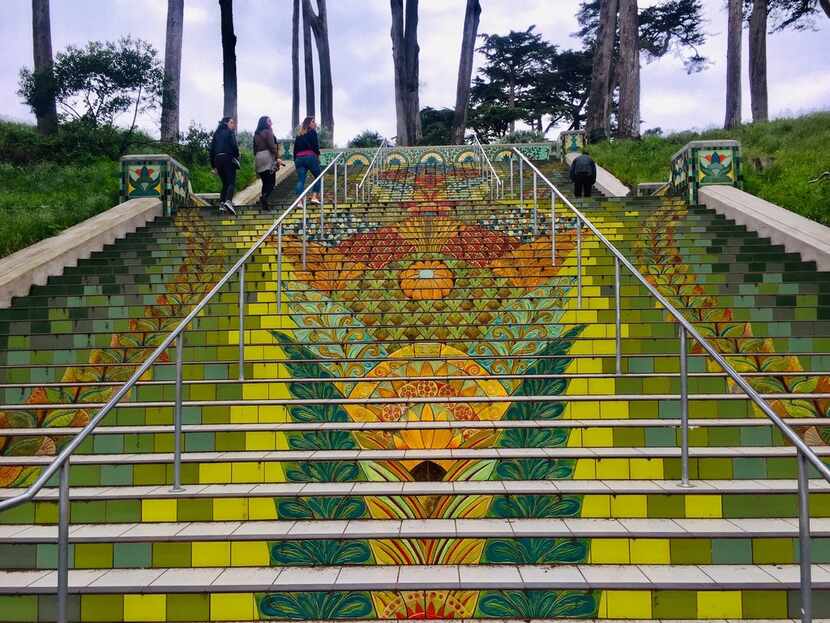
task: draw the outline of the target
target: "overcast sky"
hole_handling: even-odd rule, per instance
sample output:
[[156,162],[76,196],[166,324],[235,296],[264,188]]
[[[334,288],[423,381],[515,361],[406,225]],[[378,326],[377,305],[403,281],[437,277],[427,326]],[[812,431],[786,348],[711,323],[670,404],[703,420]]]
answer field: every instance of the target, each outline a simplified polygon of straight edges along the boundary
[[[333,68],[336,142],[341,144],[365,128],[377,129],[389,137],[396,134],[388,0],[328,0],[329,26]],[[278,135],[289,133],[291,101],[291,0],[235,0],[237,41],[240,126],[251,129],[261,114],[272,115]],[[713,61],[709,70],[686,76],[679,58],[671,54],[660,61],[642,64],[642,113],[644,128],[683,129],[721,125],[724,116],[725,24],[724,0],[704,0],[708,41],[702,52]],[[774,117],[830,108],[830,21],[821,14],[813,31],[777,33],[768,39],[770,111]],[[57,51],[69,44],[81,45],[92,39],[112,40],[128,34],[151,41],[163,56],[167,0],[51,0],[53,48]],[[217,0],[186,0],[181,99],[183,130],[191,120],[212,128],[221,114],[222,93],[219,12]],[[453,106],[465,0],[421,0],[419,25],[421,93],[421,106]],[[580,47],[571,35],[577,28],[575,13],[580,0],[482,0],[483,10],[479,32],[502,34],[534,24],[547,40],[564,47]],[[16,94],[18,69],[31,63],[31,0],[3,0],[4,14],[0,27],[3,52],[0,58],[0,116],[24,120],[33,118]],[[750,117],[744,38],[744,118]],[[144,128],[156,130],[157,120],[150,118],[141,120]],[[640,0],[641,7],[653,4],[655,0]]]

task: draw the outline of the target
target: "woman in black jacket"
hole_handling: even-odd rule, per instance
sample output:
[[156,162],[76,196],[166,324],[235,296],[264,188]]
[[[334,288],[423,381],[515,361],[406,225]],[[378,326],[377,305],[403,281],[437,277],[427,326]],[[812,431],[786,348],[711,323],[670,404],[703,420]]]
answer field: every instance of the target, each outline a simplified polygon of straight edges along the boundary
[[223,117],[213,135],[210,153],[211,166],[222,182],[219,207],[220,212],[228,211],[236,216],[236,209],[232,201],[234,195],[236,179],[236,172],[239,167],[239,150],[235,133],[236,121],[230,117]]
[[[304,191],[307,172],[311,171],[315,178],[319,177],[321,170],[319,158],[320,153],[319,140],[316,130],[317,126],[314,117],[307,117],[302,123],[294,144],[294,160],[298,178],[296,192],[298,196]],[[320,182],[318,178],[313,185],[310,202],[314,204],[319,204]]]

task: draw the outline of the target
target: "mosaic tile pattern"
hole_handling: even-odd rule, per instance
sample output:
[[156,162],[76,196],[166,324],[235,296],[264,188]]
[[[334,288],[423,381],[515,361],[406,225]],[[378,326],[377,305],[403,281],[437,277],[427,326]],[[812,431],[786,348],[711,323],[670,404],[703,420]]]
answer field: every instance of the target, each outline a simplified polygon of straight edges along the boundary
[[[245,271],[245,381],[238,379],[238,284],[234,282],[194,322],[185,344],[185,436],[186,456],[181,481],[196,488],[179,498],[164,497],[169,484],[174,362],[162,361],[81,447],[70,477],[74,487],[154,487],[157,492],[126,499],[79,497],[71,502],[72,524],[165,524],[176,522],[460,521],[562,519],[792,519],[796,493],[769,485],[760,505],[754,483],[793,480],[797,468],[780,433],[756,423],[757,415],[698,349],[691,353],[691,393],[690,416],[703,424],[692,430],[692,478],[747,487],[675,492],[655,484],[679,479],[678,439],[678,430],[665,424],[679,418],[676,331],[642,288],[629,279],[622,286],[624,377],[614,377],[613,262],[601,246],[583,230],[584,305],[576,307],[576,223],[558,208],[553,249],[549,193],[526,182],[524,200],[491,201],[476,168],[461,153],[419,150],[382,174],[373,201],[308,209],[304,258],[302,217],[298,212],[285,222],[282,307],[277,306],[276,241],[264,246]],[[15,457],[52,456],[89,416],[273,220],[252,210],[234,220],[195,210],[182,210],[99,252],[0,312],[0,384],[0,487],[25,487],[41,469]],[[613,242],[765,393],[803,393],[811,397],[774,400],[774,408],[784,417],[822,418],[827,415],[830,338],[830,276],[720,217],[671,198],[588,201],[582,208]],[[587,532],[567,537],[508,536],[278,539],[107,540],[72,544],[71,563],[75,569],[466,565],[780,565],[798,562],[795,536],[592,536]],[[405,591],[216,592],[209,589],[183,594],[72,595],[73,618],[85,621],[185,620],[471,618],[739,618],[795,616],[799,597],[790,590],[510,590],[447,588]],[[0,567],[26,570],[54,568],[55,544],[47,540],[18,542],[0,540]],[[0,595],[0,620],[36,621],[54,617],[51,595]],[[56,523],[57,504],[40,499],[0,515],[0,525]],[[316,495],[258,493],[256,487],[277,484],[318,487]],[[349,485],[387,487],[397,482],[427,487],[418,493],[333,489]],[[830,518],[830,492],[811,495],[813,517]],[[538,165],[563,187],[565,171],[541,151]],[[798,430],[811,444],[824,445],[827,428],[813,423]],[[830,538],[823,534],[814,543],[814,563],[830,562]],[[493,154],[504,179],[509,180],[508,149]],[[826,594],[817,591],[817,617],[828,608]],[[491,483],[512,483],[510,493],[486,490]],[[631,480],[650,483],[651,489],[624,489]],[[347,189],[366,171],[353,165]],[[290,191],[282,187],[273,202],[284,206]],[[605,419],[613,426],[575,425]]]

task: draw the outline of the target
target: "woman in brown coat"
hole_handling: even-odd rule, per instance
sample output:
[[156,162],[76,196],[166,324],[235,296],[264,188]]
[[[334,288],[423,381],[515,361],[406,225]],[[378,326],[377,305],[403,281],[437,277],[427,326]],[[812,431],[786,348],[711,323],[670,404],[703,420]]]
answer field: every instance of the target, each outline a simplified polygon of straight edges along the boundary
[[275,187],[276,179],[276,172],[283,163],[279,158],[278,146],[272,130],[272,122],[269,117],[264,116],[259,119],[253,142],[253,149],[255,157],[255,165],[256,171],[262,181],[260,205],[265,212],[269,210],[269,198]]

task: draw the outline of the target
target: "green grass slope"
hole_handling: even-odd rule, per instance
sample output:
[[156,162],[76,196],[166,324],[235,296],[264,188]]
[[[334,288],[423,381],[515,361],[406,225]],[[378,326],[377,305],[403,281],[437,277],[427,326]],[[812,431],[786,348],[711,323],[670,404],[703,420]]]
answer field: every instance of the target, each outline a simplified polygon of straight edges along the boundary
[[[43,139],[31,126],[0,121],[0,235],[0,257],[6,256],[29,245],[59,233],[69,227],[109,209],[119,202],[120,167],[117,157],[118,134],[107,136],[102,132],[64,134],[55,139]],[[208,165],[192,161],[189,165],[194,192],[220,192],[221,181],[212,174]],[[252,156],[243,151],[243,160],[237,182],[239,190],[254,180]],[[142,144],[141,140],[127,149],[128,153],[157,153],[164,150],[149,142]]]
[[781,119],[766,123],[748,124],[734,130],[711,130],[699,133],[684,132],[663,137],[648,136],[639,141],[616,141],[591,145],[590,150],[596,161],[633,188],[640,182],[664,181],[668,179],[671,156],[691,140],[722,139],[735,139],[741,142],[743,150],[745,191],[824,224],[830,225],[830,180],[814,184],[808,183],[830,168],[830,112],[820,112],[796,118]]

